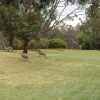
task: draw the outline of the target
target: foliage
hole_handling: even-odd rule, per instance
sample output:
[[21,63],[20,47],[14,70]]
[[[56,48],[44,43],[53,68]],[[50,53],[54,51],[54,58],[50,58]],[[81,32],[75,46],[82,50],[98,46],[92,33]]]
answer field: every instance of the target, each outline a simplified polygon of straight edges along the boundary
[[84,37],[81,37],[80,39],[79,37],[80,49],[84,49],[87,50],[85,49],[89,50],[90,48],[90,44],[88,40],[84,40]]
[[22,41],[18,39],[15,38],[14,40],[13,47],[14,50],[18,50],[22,49]]
[[18,18],[19,18],[15,8],[11,5],[10,5],[6,7],[2,5],[1,7],[0,5],[0,30],[4,32],[5,34],[6,32],[6,35],[12,34],[16,33],[17,35],[18,30],[17,32],[18,24]]
[[66,41],[69,49],[79,49],[79,43],[78,39],[80,32],[79,26],[75,27],[74,27],[70,25],[65,25],[63,22],[62,25],[58,26],[57,26],[45,34],[43,34],[43,37],[48,38],[46,39],[50,39],[48,40],[55,38],[53,39],[58,38],[60,38],[65,41]]
[[86,13],[87,20],[85,21],[87,22],[82,23],[81,30],[83,31],[84,35],[82,35],[81,40],[83,37],[83,42],[81,42],[82,44],[80,45],[84,44],[84,48],[87,48],[87,44],[89,49],[96,49],[100,48],[99,45],[100,47],[100,40],[99,42],[100,38],[100,5],[99,7],[100,1],[98,0],[95,1],[92,1],[92,3],[88,9]]
[[49,40],[44,38],[40,39],[39,41],[35,40],[33,40],[30,42],[29,49],[47,49],[48,48]]
[[67,46],[67,44],[64,40],[60,39],[51,39],[49,43],[49,48],[66,48]]
[[41,38],[37,46],[37,48],[43,49],[47,49],[48,48],[49,40],[45,38]]
[[[48,6],[51,6],[48,4],[53,4],[54,0],[25,0],[0,0],[0,31],[1,31],[6,34],[6,35],[9,39],[9,46],[13,47],[12,46],[14,38],[15,37],[17,36],[17,39],[19,36],[21,40],[22,38],[23,43],[23,47],[24,51],[22,51],[27,53],[28,45],[29,42],[33,37],[35,38],[37,37],[41,27],[41,23],[42,24],[44,19],[43,16],[43,10],[48,11],[46,10]],[[35,34],[36,37],[34,37],[34,35]]]
[[19,35],[22,40],[26,39],[30,41],[33,37],[34,38],[36,39],[36,38],[39,34],[40,27],[43,20],[42,16],[40,12],[30,12],[26,15],[28,16],[22,15],[20,18],[20,35]]
[[30,44],[29,42],[29,49],[34,49],[36,47],[36,43],[38,43],[34,40],[31,40]]
[[14,36],[18,34],[19,32],[19,16],[16,8],[12,5],[1,5],[0,8],[0,31],[2,31],[4,36],[8,38],[9,38],[9,46],[11,46],[11,48],[13,44],[13,40]]

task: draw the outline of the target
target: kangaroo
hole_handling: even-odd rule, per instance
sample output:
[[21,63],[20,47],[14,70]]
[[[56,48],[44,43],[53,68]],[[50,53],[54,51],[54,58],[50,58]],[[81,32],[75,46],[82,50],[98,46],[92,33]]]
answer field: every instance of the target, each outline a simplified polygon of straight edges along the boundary
[[47,58],[47,57],[46,53],[38,49],[35,51],[37,51],[39,55],[44,57]]
[[11,47],[4,47],[4,51],[7,52],[13,52],[13,48]]

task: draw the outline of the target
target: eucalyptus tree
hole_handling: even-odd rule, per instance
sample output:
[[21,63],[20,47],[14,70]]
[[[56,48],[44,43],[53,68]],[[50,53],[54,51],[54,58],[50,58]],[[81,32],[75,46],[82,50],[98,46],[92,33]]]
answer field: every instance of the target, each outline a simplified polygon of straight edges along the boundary
[[13,44],[13,40],[15,35],[20,36],[23,40],[24,44],[23,42],[23,50],[24,48],[23,52],[26,53],[27,53],[28,41],[29,43],[30,37],[31,39],[34,33],[35,35],[39,32],[40,26],[42,22],[43,18],[42,16],[43,16],[42,12],[44,8],[45,9],[51,2],[52,4],[54,0],[36,0],[38,1],[34,0],[0,0],[0,30],[4,33],[5,33],[4,35],[8,38],[9,36],[9,45],[11,48]]
[[18,12],[18,7],[17,9],[18,5],[19,4],[15,1],[17,0],[13,1],[15,0],[0,0],[0,30],[2,31],[3,35],[5,35],[8,39],[9,41],[8,46],[11,47],[12,47],[13,43],[13,40],[16,33],[17,35],[18,31],[18,21],[19,17]]
[[[39,33],[44,33],[55,27],[56,25],[67,18],[71,18],[71,16],[70,15],[74,12],[78,10],[80,8],[82,8],[80,6],[75,9],[73,10],[75,11],[69,12],[71,13],[67,15],[66,16],[66,17],[60,20],[60,18],[66,7],[71,3],[73,5],[77,2],[77,3],[82,4],[82,1],[80,0],[20,0],[19,4],[20,4],[20,32],[20,37],[22,38],[23,42],[23,53],[25,53],[25,56],[28,52],[28,45],[30,41],[32,38],[36,38],[38,34],[39,37]],[[56,12],[58,7],[60,3],[63,3],[64,5],[62,11],[61,11],[59,16],[57,18],[57,14]],[[51,25],[52,23],[53,21],[53,25]]]
[[42,24],[44,20],[43,16],[44,10],[46,13],[47,8],[50,4],[54,3],[54,0],[36,0],[38,1],[34,0],[20,0],[19,2],[20,6],[19,4],[20,8],[20,33],[19,35],[23,42],[23,52],[26,56],[28,53],[28,45],[30,41],[30,40],[34,38],[36,39],[39,37],[37,37],[40,32],[41,28],[41,24]]
[[91,49],[95,49],[99,47],[97,45],[98,45],[97,41],[99,38],[99,45],[100,47],[100,0],[95,0],[97,1],[93,1],[92,4],[89,9],[87,13],[87,17],[89,18],[89,23],[91,30],[90,34],[91,32],[90,37],[90,45]]
[[83,23],[81,27],[81,28],[83,32],[83,34],[81,38],[84,38],[82,40],[83,42],[82,43],[84,44],[84,48],[88,48],[87,47],[90,49],[98,49],[100,45],[100,0],[95,0],[97,1],[93,0],[92,1],[90,7],[87,9],[86,14],[86,21],[84,22]]

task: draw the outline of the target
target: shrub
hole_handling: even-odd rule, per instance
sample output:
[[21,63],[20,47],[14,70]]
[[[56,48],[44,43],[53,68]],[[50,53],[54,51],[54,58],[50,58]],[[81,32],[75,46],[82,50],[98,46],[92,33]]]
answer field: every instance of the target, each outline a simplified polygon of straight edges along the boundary
[[91,46],[90,48],[90,41],[89,40],[84,38],[85,37],[80,37],[78,40],[80,45],[80,49],[86,50],[90,50]]
[[35,40],[31,40],[31,42],[29,44],[29,49],[31,49],[35,48],[36,42]]
[[83,42],[81,45],[81,49],[86,50],[90,50],[90,46],[89,42]]
[[47,49],[48,47],[49,42],[48,39],[42,38],[44,39],[40,39],[40,41],[33,40],[30,42],[29,49]]
[[48,48],[49,40],[44,38],[40,39],[40,41],[38,43],[37,48],[42,49],[47,49]]
[[49,42],[49,48],[66,48],[67,46],[67,44],[64,40],[60,39],[51,39]]
[[13,48],[13,49],[17,50],[22,49],[22,41],[18,39],[14,39]]

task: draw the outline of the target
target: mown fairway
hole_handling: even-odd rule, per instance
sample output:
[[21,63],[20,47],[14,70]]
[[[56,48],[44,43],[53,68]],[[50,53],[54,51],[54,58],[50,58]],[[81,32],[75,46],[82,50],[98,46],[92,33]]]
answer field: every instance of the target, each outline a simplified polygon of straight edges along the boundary
[[24,62],[20,56],[21,52],[22,51],[16,51],[13,53],[5,53],[1,51],[0,52],[0,100],[100,100],[100,51],[88,51],[68,50],[44,50],[47,52],[48,58],[48,59],[43,58],[38,56],[38,54],[34,52],[30,52],[30,58],[29,62]]

